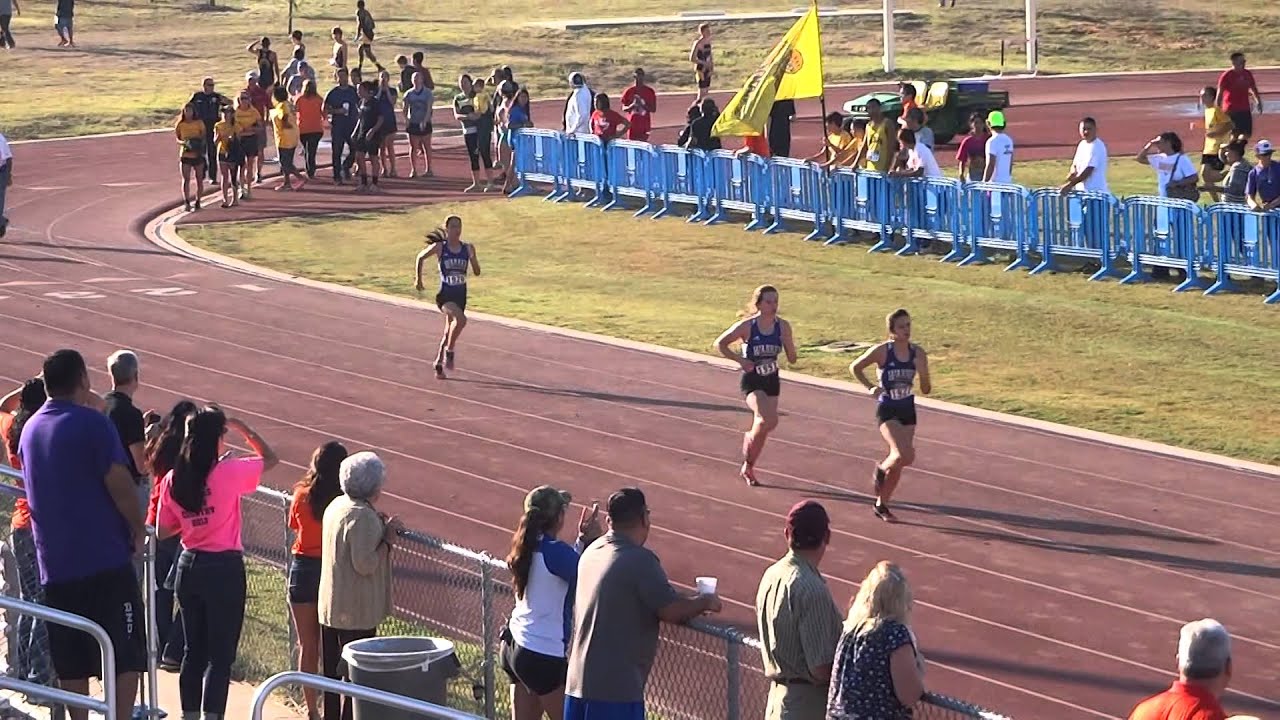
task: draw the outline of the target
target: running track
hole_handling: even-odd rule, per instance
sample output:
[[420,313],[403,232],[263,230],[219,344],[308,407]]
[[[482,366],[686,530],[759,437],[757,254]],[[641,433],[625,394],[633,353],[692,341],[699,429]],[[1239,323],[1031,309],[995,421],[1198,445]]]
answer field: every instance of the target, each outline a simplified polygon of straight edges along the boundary
[[[1275,534],[1278,474],[1222,466],[935,409],[921,411],[918,464],[903,481],[898,526],[876,521],[867,505],[870,468],[883,452],[866,397],[827,387],[788,382],[782,424],[762,463],[763,489],[748,489],[735,478],[740,435],[748,421],[731,372],[712,364],[494,322],[473,322],[460,349],[457,379],[437,384],[425,362],[440,332],[437,314],[238,273],[168,254],[142,237],[144,223],[178,201],[172,140],[165,134],[18,144],[18,184],[10,194],[11,233],[0,245],[0,377],[11,384],[33,374],[41,356],[60,346],[78,347],[97,365],[115,347],[134,347],[144,358],[142,405],[164,409],[179,395],[218,400],[262,431],[290,466],[267,479],[274,487],[289,487],[317,444],[332,437],[380,451],[392,473],[384,506],[415,528],[501,554],[524,491],[543,482],[567,487],[580,499],[601,498],[622,485],[639,485],[650,497],[655,528],[651,541],[674,580],[690,585],[695,574],[718,574],[729,620],[749,623],[758,573],[783,550],[781,527],[786,509],[800,497],[819,497],[834,512],[835,536],[823,568],[842,605],[871,564],[886,557],[904,564],[916,588],[918,633],[931,664],[929,687],[1025,718],[1117,717],[1170,680],[1179,623],[1206,615],[1222,619],[1234,633],[1236,678],[1227,709],[1266,715],[1280,710],[1280,541]],[[1046,156],[1069,156],[1077,117],[1096,115],[1115,156],[1127,153],[1160,129],[1187,127],[1175,111],[1209,75],[1008,81],[1022,110],[1009,113],[1019,147]],[[440,176],[430,183],[393,182],[384,203],[415,203],[455,196],[464,161],[456,148],[441,152]],[[353,209],[356,201],[322,187],[295,197],[294,210]],[[282,214],[281,200],[261,192],[243,216]],[[658,125],[675,125],[687,100],[667,98]],[[1262,74],[1264,90],[1280,87],[1280,74]],[[534,119],[555,117],[557,103],[543,104]],[[217,208],[202,211],[200,221],[229,217]],[[476,285],[477,306],[484,298],[485,276]]]

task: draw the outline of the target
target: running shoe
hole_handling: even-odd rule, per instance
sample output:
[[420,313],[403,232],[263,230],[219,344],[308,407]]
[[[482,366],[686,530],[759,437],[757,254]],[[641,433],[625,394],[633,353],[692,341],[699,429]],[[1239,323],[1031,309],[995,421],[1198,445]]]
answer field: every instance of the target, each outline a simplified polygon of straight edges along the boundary
[[437,380],[441,380],[446,379],[446,376],[443,365],[438,363],[434,365],[435,376]]
[[895,522],[896,518],[886,504],[877,501],[873,506],[874,513],[881,519],[887,522]]
[[748,485],[754,487],[759,485],[758,481],[755,476],[753,467],[751,465],[744,461],[740,469],[740,476]]

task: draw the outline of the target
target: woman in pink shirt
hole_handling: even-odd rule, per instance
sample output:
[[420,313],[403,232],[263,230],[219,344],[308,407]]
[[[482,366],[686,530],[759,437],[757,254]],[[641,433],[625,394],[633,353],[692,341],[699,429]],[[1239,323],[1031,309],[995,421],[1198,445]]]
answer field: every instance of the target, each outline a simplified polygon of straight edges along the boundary
[[[240,497],[255,492],[262,474],[276,465],[279,459],[263,439],[240,420],[226,417],[217,406],[208,406],[188,416],[185,441],[174,467],[164,478],[157,514],[159,538],[181,534],[183,550],[177,561],[174,586],[181,608],[186,647],[179,676],[180,699],[183,718],[218,720],[224,717],[230,680],[243,623],[247,588],[241,534]],[[251,457],[231,457],[225,453],[224,435],[229,427],[241,434],[256,455]]]

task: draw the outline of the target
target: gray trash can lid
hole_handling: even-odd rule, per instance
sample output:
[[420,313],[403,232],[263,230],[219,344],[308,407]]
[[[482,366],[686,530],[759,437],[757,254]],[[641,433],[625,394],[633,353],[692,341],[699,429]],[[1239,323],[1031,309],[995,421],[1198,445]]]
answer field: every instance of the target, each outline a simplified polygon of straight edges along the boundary
[[447,639],[409,636],[393,636],[371,638],[350,642],[343,648],[342,657],[351,667],[376,672],[387,672],[407,670],[426,671],[433,663],[453,655],[455,651],[454,644]]

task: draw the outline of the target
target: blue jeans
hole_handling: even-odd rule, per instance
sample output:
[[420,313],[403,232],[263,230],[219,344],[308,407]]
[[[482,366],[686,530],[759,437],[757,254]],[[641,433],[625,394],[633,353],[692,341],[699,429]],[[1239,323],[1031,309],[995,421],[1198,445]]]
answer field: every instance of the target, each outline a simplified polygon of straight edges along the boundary
[[156,574],[155,603],[157,622],[157,651],[161,661],[167,660],[175,664],[180,662],[184,652],[185,642],[182,625],[182,614],[179,608],[175,618],[175,592],[165,584],[181,551],[180,536],[175,536],[158,541],[156,549]]
[[645,707],[643,702],[611,702],[587,700],[565,695],[564,720],[645,720]]
[[[16,656],[11,674],[17,678],[45,685],[54,685],[54,675],[47,632],[44,621],[25,614],[17,618]],[[10,539],[17,565],[20,595],[22,600],[43,605],[44,594],[39,576],[34,538],[31,528],[14,529]]]
[[243,624],[247,589],[243,554],[239,552],[205,552],[184,550],[178,559],[175,591],[182,608],[182,623],[186,641],[186,646],[179,677],[180,704],[183,713],[225,714],[232,666],[235,659]]

